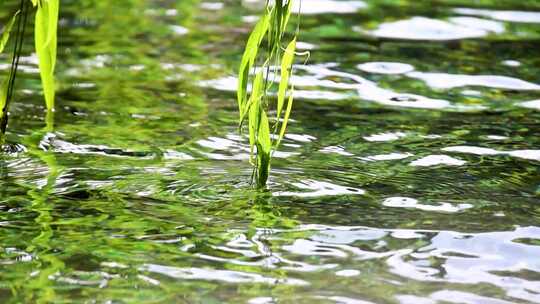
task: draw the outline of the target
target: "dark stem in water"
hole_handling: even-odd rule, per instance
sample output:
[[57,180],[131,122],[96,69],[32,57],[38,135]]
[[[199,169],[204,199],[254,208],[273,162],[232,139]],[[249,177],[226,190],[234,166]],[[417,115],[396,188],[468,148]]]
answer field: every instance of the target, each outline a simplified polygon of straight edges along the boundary
[[15,82],[19,63],[23,45],[28,15],[27,0],[21,0],[20,5],[20,9],[21,15],[17,21],[16,34],[15,45],[13,50],[13,54],[10,72],[8,82],[8,87],[6,96],[6,101],[3,109],[2,110],[3,115],[0,121],[0,131],[2,135],[5,134],[7,128],[8,122],[8,113],[9,105],[13,96]]

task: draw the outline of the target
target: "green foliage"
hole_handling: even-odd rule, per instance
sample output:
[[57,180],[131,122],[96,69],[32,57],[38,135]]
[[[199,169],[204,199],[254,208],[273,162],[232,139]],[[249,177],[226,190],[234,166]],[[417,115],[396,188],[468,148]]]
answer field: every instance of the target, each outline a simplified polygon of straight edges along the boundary
[[[2,53],[9,40],[10,35],[11,31],[19,13],[18,10],[11,19],[6,25],[3,30],[2,34],[0,37],[0,53]],[[6,105],[8,89],[9,79],[7,78],[1,82],[0,87],[0,117],[3,117],[3,110]]]
[[[263,15],[261,19],[257,24],[250,36],[246,45],[240,66],[238,84],[237,94],[241,119],[240,119],[241,124],[247,112],[246,105],[248,80],[250,71],[253,67],[261,44],[269,28],[269,15],[267,14]],[[253,97],[253,91],[257,92],[252,89],[252,99]]]
[[[54,76],[57,54],[57,32],[59,9],[59,0],[31,0],[32,7],[37,7],[35,19],[35,47],[39,62],[39,67],[46,106],[49,111],[54,110],[55,88],[56,86]],[[21,9],[17,11],[4,28],[0,40],[0,53],[4,50],[10,38],[11,31],[17,20],[18,15],[22,14],[17,23],[16,39],[14,48],[12,66],[9,78],[0,83],[0,124],[1,132],[4,133],[7,125],[8,115],[7,111],[12,94],[16,76],[19,59],[22,48],[28,12],[26,4],[31,5],[27,0],[21,0]]]
[[57,51],[57,29],[59,9],[59,0],[41,0],[43,1],[32,0],[33,4],[38,7],[35,20],[35,46],[39,61],[39,66],[45,100],[48,110],[54,109],[55,87],[54,70],[55,70]]
[[4,28],[1,36],[0,37],[0,53],[3,52],[4,49],[9,39],[11,31],[18,15],[19,13],[19,11],[17,11],[8,23]]
[[[289,83],[296,49],[296,35],[290,42],[284,51],[282,44],[287,26],[291,13],[292,1],[277,0],[274,6],[267,6],[263,15],[253,30],[247,42],[240,66],[238,80],[237,98],[240,116],[239,123],[241,131],[245,119],[248,119],[248,126],[251,151],[250,161],[254,164],[257,187],[264,188],[269,177],[272,150],[277,149],[284,135],[292,107],[293,99],[292,88]],[[281,60],[281,74],[275,107],[277,115],[275,123],[271,128],[268,113],[271,107],[268,95],[273,83],[268,76],[273,64]],[[272,141],[271,130],[280,130],[278,138]],[[260,55],[265,40],[267,43],[265,56]],[[256,73],[251,82],[251,89],[248,93],[250,81],[250,75],[252,71]],[[263,63],[257,66],[257,62]],[[286,111],[282,111],[286,105]]]
[[[281,67],[281,76],[278,93],[277,116],[277,122],[280,119],[285,101],[286,95],[289,85],[288,86],[291,73],[291,68],[294,61],[294,57],[296,48],[296,36],[289,44],[283,56]],[[277,141],[276,148],[280,145],[279,144],[283,138],[286,128],[292,107],[293,101],[293,90],[295,89],[291,86],[289,90],[289,97],[286,110],[283,119],[280,132],[279,137]]]

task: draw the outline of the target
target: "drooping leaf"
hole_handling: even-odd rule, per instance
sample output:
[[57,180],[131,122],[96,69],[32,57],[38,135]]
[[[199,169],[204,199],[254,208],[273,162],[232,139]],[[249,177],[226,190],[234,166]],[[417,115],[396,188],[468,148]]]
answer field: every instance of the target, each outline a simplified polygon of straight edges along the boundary
[[248,122],[249,130],[250,152],[250,158],[253,163],[254,149],[257,143],[257,132],[259,128],[260,106],[260,99],[255,99],[251,104],[249,111],[249,115]]
[[281,122],[281,127],[278,139],[276,143],[276,150],[284,136],[287,126],[288,122],[291,112],[294,99],[293,95],[294,93],[294,88],[291,88],[287,106],[282,123]]
[[7,78],[0,84],[0,117],[1,119],[4,115],[3,110],[6,105],[7,100],[7,96],[8,86],[9,82]]
[[254,103],[262,98],[264,91],[263,73],[262,68],[256,75],[254,80],[253,82],[253,86],[251,94],[246,106],[245,105],[243,111],[241,114],[240,122],[240,126],[242,125],[251,107]]
[[270,133],[269,121],[266,113],[262,108],[260,111],[260,116],[258,134],[257,133],[258,142],[261,146],[262,152],[266,154],[270,153],[272,147]]
[[247,113],[249,113],[249,132],[251,157],[253,160],[254,149],[257,143],[258,139],[258,133],[260,126],[261,99],[264,93],[263,69],[261,69],[256,75],[253,82],[253,86],[250,98],[248,104],[245,109],[244,118]]
[[52,110],[54,107],[55,91],[55,85],[54,72],[56,63],[57,49],[57,28],[59,8],[59,0],[50,0],[46,1],[41,1],[36,13],[35,26],[35,43],[36,51],[39,61],[39,66],[45,100],[48,110]]
[[4,27],[2,34],[0,37],[0,53],[3,52],[4,49],[9,39],[11,31],[18,15],[20,11],[17,11],[11,19]]
[[279,121],[283,107],[286,95],[287,90],[289,86],[289,81],[291,73],[292,65],[294,61],[295,54],[296,48],[296,36],[289,44],[285,51],[283,55],[281,66],[281,77],[278,91],[277,112],[277,118]]
[[287,4],[285,5],[283,14],[284,16],[284,21],[282,24],[282,31],[285,32],[287,26],[290,18],[292,9],[292,5],[294,0],[288,0]]
[[279,47],[279,42],[282,34],[282,30],[283,12],[283,0],[275,0],[275,8],[274,13],[272,17],[272,28],[271,26],[272,34],[272,39],[271,44],[272,44]]
[[252,69],[257,56],[260,45],[269,27],[269,13],[265,13],[258,22],[250,36],[246,45],[240,66],[238,80],[237,96],[239,109],[241,114],[246,110],[245,105],[247,98],[247,89],[250,69]]
[[[57,30],[59,10],[59,0],[48,0],[49,12],[48,20],[49,24],[48,23],[47,39],[45,45],[50,46],[54,41],[54,52],[56,56],[56,50]],[[55,55],[55,59],[56,61],[56,57]],[[53,68],[54,70],[54,66],[53,64]]]
[[257,182],[259,189],[265,186],[268,179],[270,167],[271,153],[271,149],[272,145],[271,140],[269,123],[267,115],[265,111],[261,109],[260,112],[259,127],[257,137],[257,141],[258,175]]
[[[296,48],[296,36],[288,45],[284,51],[282,47],[283,39],[291,13],[292,0],[275,0],[273,7],[267,1],[267,8],[265,14],[257,24],[248,40],[240,66],[237,96],[240,115],[240,130],[245,119],[248,121],[250,152],[250,161],[255,167],[254,171],[258,188],[264,188],[269,176],[272,151],[277,148],[284,135],[292,108],[293,101],[292,86],[289,90],[289,85]],[[270,78],[270,70],[277,66],[281,66],[281,78],[279,82],[277,107],[277,122],[274,129],[270,124],[267,113],[270,108],[272,100],[267,98],[267,94],[272,91],[272,86],[277,80]],[[276,131],[280,126],[279,135],[275,141],[272,140],[270,129]],[[266,41],[264,55],[259,55],[261,47],[262,41]],[[250,72],[253,70],[258,70],[251,82]],[[281,119],[284,109],[286,106],[285,117]],[[286,105],[286,94],[289,93],[289,98]],[[248,93],[250,81],[252,85]],[[257,66],[257,62],[263,63]]]

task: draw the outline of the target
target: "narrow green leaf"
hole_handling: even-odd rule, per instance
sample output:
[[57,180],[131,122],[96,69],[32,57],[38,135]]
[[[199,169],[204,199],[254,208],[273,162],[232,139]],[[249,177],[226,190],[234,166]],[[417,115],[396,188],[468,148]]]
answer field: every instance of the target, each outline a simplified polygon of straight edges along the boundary
[[270,133],[270,128],[269,121],[267,115],[265,111],[261,109],[260,112],[260,116],[258,132],[257,136],[258,138],[258,142],[263,150],[261,152],[266,154],[270,154],[271,148],[272,147]]
[[270,154],[266,154],[262,153],[258,155],[257,182],[257,186],[260,190],[261,189],[265,187],[269,176],[270,168],[270,164],[271,158]]
[[290,18],[292,9],[292,5],[294,0],[288,0],[288,2],[285,7],[284,12],[284,21],[282,24],[282,32],[285,32],[287,26]]
[[7,78],[3,80],[0,86],[0,120],[4,115],[3,110],[6,104],[7,100],[8,82],[9,84],[9,82]]
[[20,11],[17,11],[11,19],[5,26],[1,36],[0,39],[0,53],[3,52],[4,49],[9,39],[12,28]]
[[[240,65],[238,80],[237,98],[240,115],[240,130],[244,121],[248,121],[250,152],[250,162],[255,166],[254,174],[258,188],[264,188],[269,176],[272,152],[274,150],[273,143],[276,142],[276,149],[284,135],[292,109],[293,101],[293,88],[289,85],[295,54],[297,41],[296,37],[288,44],[285,50],[282,49],[282,42],[291,14],[292,0],[275,0],[274,5],[267,4],[265,13],[255,27],[248,40]],[[276,79],[269,79],[269,74],[264,74],[264,70],[269,71],[271,66],[281,66],[281,78],[278,89],[277,114],[277,122],[275,127],[270,125],[267,113],[270,107],[271,100],[267,100],[267,92],[271,91]],[[264,56],[259,56],[262,41],[266,41]],[[274,132],[280,131],[277,141],[272,140],[270,130]],[[255,68],[260,69],[252,79],[250,73]],[[251,82],[252,86],[249,93],[247,87]],[[256,61],[265,62],[261,65],[257,65]],[[286,104],[286,95],[290,94]],[[281,119],[284,111],[286,116]]]
[[257,184],[259,188],[263,188],[265,186],[268,179],[270,169],[271,153],[271,147],[272,147],[270,135],[270,128],[269,121],[267,115],[265,111],[261,109],[260,112],[259,127],[257,137],[257,171],[258,173]]
[[247,98],[247,88],[249,76],[249,73],[252,68],[257,56],[260,45],[269,27],[269,14],[265,13],[261,18],[255,27],[248,40],[245,49],[240,66],[238,80],[237,96],[240,113],[246,112],[245,105]]
[[[48,18],[49,24],[48,23],[47,39],[45,45],[48,46],[52,44],[54,41],[54,49],[56,54],[57,27],[58,23],[59,5],[59,0],[48,0],[48,5],[49,9],[48,14],[49,14]],[[54,56],[55,58],[56,60],[56,56]],[[53,68],[54,70],[54,66],[53,64]]]
[[250,109],[256,101],[257,102],[262,98],[264,91],[263,73],[261,68],[261,70],[256,75],[254,80],[253,82],[253,86],[250,98],[247,104],[244,108],[243,111],[245,112],[241,113],[240,121],[240,125],[242,125]]
[[248,122],[249,130],[250,152],[250,159],[253,163],[254,147],[256,146],[257,140],[257,131],[259,127],[259,120],[260,108],[259,99],[255,99],[257,100],[254,100],[250,107],[249,112],[249,117]]
[[251,159],[253,160],[254,148],[256,146],[258,139],[258,132],[260,127],[261,103],[261,99],[264,92],[263,69],[256,74],[253,84],[252,93],[248,104],[246,107],[245,112],[243,119],[248,112],[249,114],[249,131]]
[[36,51],[39,61],[40,74],[46,103],[48,110],[52,110],[54,107],[55,91],[55,85],[54,72],[56,63],[57,49],[57,29],[59,5],[59,0],[50,0],[46,1],[42,1],[36,13],[35,26],[35,43]]
[[285,100],[286,93],[289,86],[289,81],[291,73],[292,65],[294,61],[295,54],[296,48],[296,36],[289,44],[285,51],[282,59],[281,68],[281,77],[278,92],[277,113],[277,117],[278,121],[281,116],[282,111]]
[[293,95],[294,93],[294,87],[292,87],[289,94],[290,94],[289,97],[287,106],[281,126],[280,132],[276,145],[276,149],[279,147],[280,143],[284,136],[287,126],[288,122],[291,112],[294,99]]
[[274,38],[273,43],[278,46],[279,46],[280,39],[282,35],[282,31],[283,13],[283,0],[276,0],[275,3],[275,10],[273,26],[272,28],[275,33],[274,34]]

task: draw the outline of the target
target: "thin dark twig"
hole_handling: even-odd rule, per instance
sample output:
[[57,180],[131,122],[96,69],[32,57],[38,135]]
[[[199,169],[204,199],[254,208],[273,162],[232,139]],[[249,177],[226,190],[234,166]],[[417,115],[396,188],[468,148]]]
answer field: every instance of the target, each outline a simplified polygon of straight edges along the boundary
[[8,122],[8,113],[9,105],[12,99],[13,95],[15,82],[23,46],[26,27],[27,22],[28,18],[28,10],[26,4],[26,0],[21,0],[20,9],[21,15],[17,21],[16,34],[15,44],[14,48],[10,72],[8,82],[8,86],[6,94],[6,101],[3,109],[2,110],[3,116],[0,122],[0,133],[5,134]]

